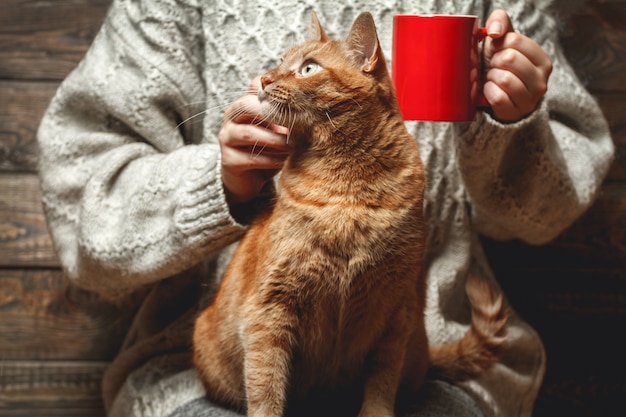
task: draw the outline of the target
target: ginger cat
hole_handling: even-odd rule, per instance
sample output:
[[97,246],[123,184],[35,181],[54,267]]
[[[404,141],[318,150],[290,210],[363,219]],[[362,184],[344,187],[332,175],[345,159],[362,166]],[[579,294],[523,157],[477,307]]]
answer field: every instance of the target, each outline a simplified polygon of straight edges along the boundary
[[335,393],[353,393],[357,403],[351,415],[362,417],[392,417],[399,389],[410,392],[419,388],[429,370],[442,377],[459,380],[474,377],[488,368],[496,360],[506,319],[500,299],[486,283],[471,277],[466,288],[473,308],[472,326],[461,340],[450,345],[429,348],[424,322],[425,285],[423,275],[424,227],[423,211],[424,171],[416,143],[404,126],[371,14],[365,12],[356,19],[345,41],[330,40],[313,14],[309,41],[288,50],[279,66],[262,77],[258,95],[265,116],[273,123],[289,126],[294,148],[283,168],[274,205],[256,218],[236,251],[211,305],[197,318],[194,334],[194,361],[211,399],[243,411],[253,417],[279,417],[287,414],[304,415]]

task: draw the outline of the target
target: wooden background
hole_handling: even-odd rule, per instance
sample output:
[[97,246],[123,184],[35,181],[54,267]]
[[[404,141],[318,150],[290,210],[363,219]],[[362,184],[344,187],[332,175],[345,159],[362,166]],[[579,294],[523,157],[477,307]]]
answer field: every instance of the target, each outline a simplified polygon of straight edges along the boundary
[[[35,138],[38,122],[60,82],[75,66],[94,37],[111,0],[2,0],[0,7],[0,416],[103,416],[98,383],[104,369],[117,350],[133,307],[114,306],[66,284],[50,241],[40,204],[36,168],[38,154]],[[505,244],[484,240],[491,260],[516,309],[542,334],[549,355],[548,371],[535,416],[626,416],[626,186],[626,0],[576,1],[559,0],[565,10],[561,33],[566,52],[582,79],[600,103],[610,123],[618,155],[598,201],[588,213],[553,243],[539,248],[513,242]]]

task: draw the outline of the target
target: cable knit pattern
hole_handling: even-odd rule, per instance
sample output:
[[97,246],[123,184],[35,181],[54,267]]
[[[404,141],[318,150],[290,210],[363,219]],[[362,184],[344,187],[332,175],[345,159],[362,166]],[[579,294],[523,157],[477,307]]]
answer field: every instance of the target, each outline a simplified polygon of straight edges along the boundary
[[[142,288],[148,295],[134,322],[122,351],[109,368],[104,382],[105,402],[112,416],[161,416],[180,405],[180,399],[192,399],[202,394],[193,372],[164,371],[161,360],[151,361],[120,386],[129,373],[152,357],[188,348],[190,323],[198,299],[189,296],[216,280],[217,252],[238,239],[246,229],[230,215],[220,180],[218,135],[224,109],[245,91],[251,79],[274,66],[281,52],[304,38],[311,10],[315,10],[331,37],[344,37],[357,13],[368,10],[374,15],[385,55],[391,57],[392,19],[395,13],[437,13],[476,14],[484,21],[493,8],[503,8],[511,15],[515,28],[540,43],[555,63],[547,95],[536,112],[518,123],[504,125],[481,113],[473,123],[407,123],[419,144],[428,179],[425,201],[427,225],[427,329],[432,344],[459,338],[470,319],[463,284],[469,271],[495,283],[480,246],[476,232],[499,238],[519,238],[536,244],[552,239],[590,206],[610,163],[613,148],[608,129],[596,103],[580,85],[558,47],[556,25],[549,13],[550,1],[477,0],[116,0],[85,59],[60,87],[41,124],[38,137],[41,150],[40,173],[44,207],[59,256],[69,278],[84,287],[112,297]],[[543,348],[537,334],[513,313],[509,325],[508,353],[489,374],[464,386],[474,395],[488,416],[530,416],[546,365]],[[175,317],[164,318],[158,309],[166,300]]]

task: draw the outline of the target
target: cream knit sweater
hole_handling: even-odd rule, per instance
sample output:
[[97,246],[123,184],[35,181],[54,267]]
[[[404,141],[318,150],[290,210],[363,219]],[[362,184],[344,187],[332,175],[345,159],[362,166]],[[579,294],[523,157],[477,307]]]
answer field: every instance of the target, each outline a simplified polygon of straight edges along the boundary
[[[491,9],[503,8],[511,15],[515,28],[540,43],[555,63],[546,98],[529,118],[506,126],[481,113],[473,123],[410,123],[409,127],[420,146],[428,177],[426,197],[428,296],[426,319],[431,343],[441,343],[460,337],[470,319],[462,282],[470,271],[496,284],[479,244],[478,233],[500,239],[519,238],[535,244],[552,240],[592,203],[611,160],[613,148],[605,120],[564,59],[557,43],[557,25],[548,12],[549,1],[485,0],[116,0],[101,30],[83,61],[61,86],[39,129],[40,173],[44,205],[53,238],[67,276],[80,286],[112,297],[140,289],[145,296],[120,353],[107,372],[103,385],[106,406],[111,409],[114,397],[120,392],[110,415],[165,416],[180,403],[201,395],[203,390],[186,362],[155,359],[127,380],[128,374],[152,358],[189,349],[191,323],[199,302],[198,294],[219,274],[219,251],[242,236],[246,228],[230,215],[220,180],[218,137],[223,110],[246,89],[251,79],[275,65],[280,52],[300,40],[314,9],[331,36],[344,36],[359,11],[370,11],[375,17],[384,51],[390,57],[392,17],[395,13],[447,13],[480,15],[483,23]],[[489,416],[529,416],[544,374],[545,354],[538,335],[513,313],[510,322],[507,354],[484,378],[465,384]]]

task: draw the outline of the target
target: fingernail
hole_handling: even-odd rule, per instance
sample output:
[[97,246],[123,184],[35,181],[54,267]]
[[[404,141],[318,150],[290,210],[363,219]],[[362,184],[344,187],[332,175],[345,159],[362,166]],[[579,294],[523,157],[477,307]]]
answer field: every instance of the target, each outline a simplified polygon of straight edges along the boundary
[[496,21],[495,21],[491,23],[488,28],[488,35],[500,35],[502,32],[502,26],[500,22]]

